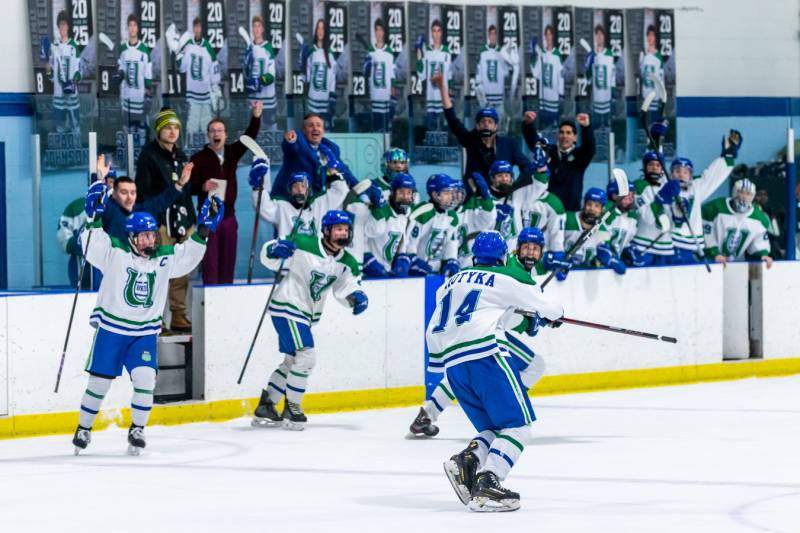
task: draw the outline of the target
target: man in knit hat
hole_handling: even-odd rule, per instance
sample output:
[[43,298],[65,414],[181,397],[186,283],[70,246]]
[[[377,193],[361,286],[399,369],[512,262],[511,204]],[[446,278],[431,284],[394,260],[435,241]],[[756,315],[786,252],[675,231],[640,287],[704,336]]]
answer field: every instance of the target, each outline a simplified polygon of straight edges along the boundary
[[[141,151],[136,167],[136,183],[139,201],[144,202],[160,194],[167,188],[179,181],[185,165],[190,166],[185,155],[178,146],[178,141],[181,131],[181,122],[174,110],[167,108],[163,108],[155,117],[156,139],[146,144]],[[186,187],[171,206],[164,213],[151,213],[156,219],[159,225],[159,237],[162,245],[173,245],[187,240],[192,234],[196,221],[196,214],[190,192],[190,187]],[[171,323],[169,329],[178,332],[191,331],[191,325],[186,312],[186,298],[188,287],[188,275],[172,279],[169,283],[169,304],[171,312]]]

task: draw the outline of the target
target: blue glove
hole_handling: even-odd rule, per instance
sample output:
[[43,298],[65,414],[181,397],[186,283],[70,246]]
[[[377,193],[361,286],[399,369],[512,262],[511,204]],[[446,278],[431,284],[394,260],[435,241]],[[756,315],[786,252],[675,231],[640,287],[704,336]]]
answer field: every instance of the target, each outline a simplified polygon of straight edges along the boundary
[[722,150],[721,157],[737,158],[738,152],[742,144],[743,140],[741,133],[737,130],[731,129],[727,138],[723,136],[722,145]]
[[635,267],[641,267],[645,266],[645,262],[644,253],[636,246],[631,246],[626,248],[623,254],[627,256],[629,260],[631,265]]
[[270,169],[269,164],[263,159],[260,158],[253,160],[249,174],[248,181],[253,189],[263,189],[264,179]]
[[547,167],[548,161],[548,156],[546,150],[541,146],[537,145],[532,154],[533,158],[532,160],[532,164],[535,168],[537,170],[541,168]]
[[408,254],[398,254],[394,260],[392,269],[391,273],[393,277],[399,277],[397,278],[406,277],[409,275],[409,271],[411,264],[411,260]]
[[362,269],[364,276],[368,278],[385,278],[389,277],[389,273],[377,259],[372,254],[366,253],[364,256],[364,263]]
[[481,174],[477,172],[472,172],[472,178],[476,188],[479,196],[485,199],[491,199],[491,194],[487,183],[485,179]]
[[445,277],[449,277],[459,272],[460,268],[459,262],[453,259],[448,259],[442,267],[441,272]]
[[370,78],[372,69],[372,56],[369,54],[367,54],[364,61],[363,66],[363,71],[364,75],[367,80]]
[[626,267],[622,261],[615,255],[609,246],[605,244],[602,244],[597,247],[597,258],[605,267],[613,269],[616,274],[624,275],[626,271]]
[[414,47],[415,51],[421,51],[424,47],[426,42],[425,35],[423,34],[419,34],[415,41],[415,43]]
[[267,248],[267,257],[274,259],[279,258],[286,259],[292,256],[296,249],[295,244],[291,241],[283,239],[279,239]]
[[302,47],[300,53],[298,60],[298,65],[299,69],[302,73],[306,73],[306,67],[308,59],[312,54],[313,50],[311,46],[308,42],[305,42]]
[[[224,215],[224,204],[218,196],[210,196],[212,197],[207,197],[200,210],[198,217],[198,226],[206,226],[210,232],[214,232]],[[216,212],[212,212],[212,200],[216,210]]]
[[432,273],[432,267],[425,261],[417,257],[416,256],[413,260],[409,269],[409,276],[426,276]]
[[62,83],[62,90],[64,94],[75,94],[76,90],[75,84],[74,84],[72,80]]
[[664,205],[670,205],[680,193],[680,181],[669,179],[666,183],[656,194],[655,197],[656,201]]
[[49,61],[50,57],[50,50],[51,46],[49,38],[45,36],[41,39],[39,51],[39,58],[40,62],[45,63]]
[[533,36],[529,43],[528,55],[529,55],[530,64],[533,65],[536,63],[538,54],[538,45],[537,47],[538,42],[537,37]]
[[118,69],[111,77],[111,82],[115,85],[117,86],[121,85],[124,80],[125,76],[123,71],[119,70]]
[[348,296],[347,299],[353,309],[353,315],[357,315],[363,312],[367,309],[368,305],[368,298],[366,294],[362,291],[355,291]]
[[366,194],[373,208],[378,208],[382,207],[385,203],[383,196],[382,189],[376,185],[372,185],[367,189]]
[[596,55],[594,51],[590,51],[587,55],[584,60],[584,71],[590,78],[593,65],[594,64]]
[[669,122],[665,120],[660,120],[652,123],[650,127],[650,133],[653,138],[656,139],[665,137],[668,131]]
[[533,317],[528,317],[529,323],[526,333],[530,336],[533,337],[537,335],[540,328],[548,325],[551,321],[548,320],[541,317],[536,313]]
[[554,271],[556,279],[561,282],[565,281],[570,269],[573,265],[570,261],[566,259],[566,254],[563,252],[548,252],[544,254],[543,265],[547,270]]
[[104,212],[107,204],[108,198],[106,194],[106,188],[103,181],[97,181],[92,184],[87,193],[85,199],[85,211],[88,217],[94,220],[97,215],[102,215]]

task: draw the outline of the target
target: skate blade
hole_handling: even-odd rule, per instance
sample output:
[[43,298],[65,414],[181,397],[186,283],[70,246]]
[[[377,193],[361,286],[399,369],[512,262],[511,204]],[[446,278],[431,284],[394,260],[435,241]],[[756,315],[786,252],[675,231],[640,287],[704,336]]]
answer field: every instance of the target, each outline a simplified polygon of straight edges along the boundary
[[280,427],[282,421],[277,421],[267,418],[252,417],[254,418],[251,421],[251,426],[259,428],[271,428]]
[[473,497],[468,504],[468,509],[473,512],[506,512],[515,511],[520,508],[520,504],[519,500],[512,499],[494,500],[487,497]]
[[77,456],[85,449],[77,446],[74,446],[74,455]]
[[432,436],[431,435],[427,435],[423,433],[415,433],[410,431],[406,434],[405,438],[409,440],[424,440],[432,438]]
[[134,445],[129,445],[127,450],[127,454],[131,456],[139,456],[144,448],[133,446]]
[[282,427],[283,429],[291,431],[303,431],[306,423],[298,422],[293,422],[289,420],[283,420]]
[[448,480],[449,480],[457,496],[463,505],[467,505],[470,501],[470,492],[465,485],[459,483],[459,467],[454,461],[448,460],[443,463],[443,468]]

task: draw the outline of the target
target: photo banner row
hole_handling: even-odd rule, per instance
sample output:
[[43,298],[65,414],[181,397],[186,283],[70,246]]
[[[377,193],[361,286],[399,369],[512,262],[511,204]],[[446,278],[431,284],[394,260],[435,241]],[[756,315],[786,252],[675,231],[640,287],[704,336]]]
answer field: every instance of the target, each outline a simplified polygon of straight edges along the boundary
[[359,133],[390,133],[392,144],[408,149],[418,162],[458,164],[461,152],[445,121],[440,77],[457,117],[471,126],[474,115],[481,107],[493,107],[500,115],[499,131],[518,136],[524,112],[535,111],[539,133],[555,143],[561,121],[589,114],[598,144],[596,161],[607,157],[609,133],[614,132],[617,162],[638,158],[647,145],[639,110],[647,93],[658,93],[646,116],[650,122],[664,117],[671,123],[664,150],[670,156],[675,146],[675,61],[674,14],[673,10],[576,8],[568,6],[430,4],[419,2],[344,2],[303,0],[30,0],[31,50],[33,54],[37,132],[41,133],[44,169],[85,167],[87,131],[97,131],[101,150],[112,153],[117,167],[125,167],[129,137],[136,153],[153,137],[153,117],[164,105],[174,108],[183,122],[181,146],[190,154],[205,145],[207,124],[213,117],[225,120],[231,138],[246,129],[254,102],[261,102],[264,110],[259,141],[276,164],[281,162],[280,144],[287,128],[299,127],[305,113],[321,114],[329,131]]

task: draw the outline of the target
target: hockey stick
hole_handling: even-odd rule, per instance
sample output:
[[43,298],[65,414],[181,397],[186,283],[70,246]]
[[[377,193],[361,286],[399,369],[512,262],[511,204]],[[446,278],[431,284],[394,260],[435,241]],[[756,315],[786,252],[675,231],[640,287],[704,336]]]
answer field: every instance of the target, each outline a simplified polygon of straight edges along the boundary
[[[677,344],[678,340],[674,337],[661,335],[624,328],[596,323],[570,318],[563,317],[553,322],[553,324],[565,323],[585,327],[616,333],[633,336],[670,343]],[[516,310],[517,313],[530,318],[538,315],[528,311],[520,310]]]
[[98,40],[104,45],[105,45],[108,50],[112,52],[114,51],[114,45],[111,39],[105,33],[101,32],[98,35]]
[[247,31],[244,27],[240,26],[238,28],[238,32],[241,37],[245,42],[248,47],[251,45],[251,40],[249,35]]
[[676,200],[680,211],[682,216],[686,220],[686,224],[690,232],[692,233],[696,248],[697,248],[703,263],[708,273],[711,273],[712,271],[708,262],[701,244],[696,235],[693,229],[682,198],[678,197]]
[[[258,189],[258,196],[253,230],[248,268],[247,285],[251,284],[255,261],[256,244],[257,240],[260,217],[260,211],[263,192],[263,181],[262,184]],[[269,159],[263,150],[254,139],[247,135],[243,135],[238,139],[244,146],[254,154],[255,158],[265,160],[269,166]]]

